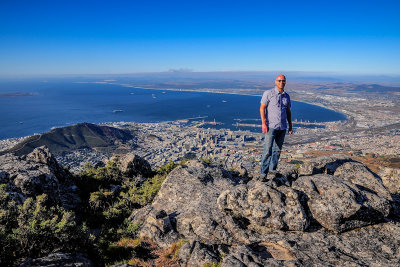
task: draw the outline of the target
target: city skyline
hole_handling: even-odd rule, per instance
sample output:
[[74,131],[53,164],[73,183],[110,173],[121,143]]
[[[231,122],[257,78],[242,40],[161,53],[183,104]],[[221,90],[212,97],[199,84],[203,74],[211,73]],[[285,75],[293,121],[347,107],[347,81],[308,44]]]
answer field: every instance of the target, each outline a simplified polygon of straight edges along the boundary
[[400,19],[397,15],[400,5],[397,1],[336,1],[332,4],[318,1],[274,3],[269,1],[203,1],[199,2],[179,1],[115,1],[111,2],[103,1],[1,1],[0,6],[0,76],[84,74],[108,74],[150,72],[161,72],[173,70],[202,72],[225,71],[279,71],[322,72],[349,74],[400,75]]

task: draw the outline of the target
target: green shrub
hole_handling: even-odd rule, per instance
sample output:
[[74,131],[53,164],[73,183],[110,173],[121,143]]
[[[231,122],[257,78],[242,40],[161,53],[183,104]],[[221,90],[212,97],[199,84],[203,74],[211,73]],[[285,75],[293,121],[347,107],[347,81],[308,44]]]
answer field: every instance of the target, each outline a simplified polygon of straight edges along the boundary
[[156,171],[157,174],[162,175],[167,175],[175,168],[182,165],[186,164],[190,159],[188,158],[183,158],[178,162],[170,162],[164,165],[159,167]]
[[39,257],[56,250],[61,250],[67,252],[82,250],[89,246],[87,228],[83,225],[77,225],[74,212],[65,210],[58,206],[51,206],[49,201],[47,195],[43,194],[34,198],[27,198],[23,204],[16,204],[5,191],[5,186],[1,185],[0,189],[0,262],[4,265],[12,265],[18,258],[35,257]]
[[141,226],[141,223],[132,223],[130,220],[126,219],[125,219],[123,223],[119,229],[118,230],[118,234],[123,237],[128,237],[133,238],[131,237],[136,237],[137,233]]
[[25,255],[32,256],[39,256],[49,253],[55,249],[60,249],[64,251],[70,251],[78,248],[77,244],[83,244],[87,233],[84,232],[82,227],[77,225],[74,213],[70,211],[66,211],[62,208],[57,206],[48,206],[47,201],[47,195],[43,194],[35,198],[27,198],[20,209],[20,213],[18,217],[18,228],[13,229],[13,233],[19,242],[20,251]]
[[161,175],[165,175],[169,174],[172,170],[178,166],[179,166],[179,164],[174,162],[170,162],[158,168],[156,172]]
[[84,175],[89,176],[104,182],[109,183],[121,184],[123,177],[121,172],[118,167],[118,163],[114,161],[108,161],[106,165],[107,166],[96,168],[92,167],[90,164],[84,166],[83,176]]
[[155,175],[155,176],[145,181],[142,186],[139,187],[135,187],[131,189],[131,196],[132,196],[131,200],[133,203],[137,203],[143,206],[148,204],[151,203],[154,198],[160,189],[162,184],[164,181],[166,177],[165,175]]

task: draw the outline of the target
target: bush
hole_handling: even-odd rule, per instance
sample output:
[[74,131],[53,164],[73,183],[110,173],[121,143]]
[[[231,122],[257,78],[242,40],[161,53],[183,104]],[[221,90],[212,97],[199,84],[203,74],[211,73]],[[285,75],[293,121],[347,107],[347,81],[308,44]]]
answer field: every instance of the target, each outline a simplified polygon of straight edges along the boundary
[[162,184],[164,181],[166,177],[165,175],[155,175],[155,176],[151,178],[146,180],[141,187],[138,187],[132,188],[132,193],[131,191],[132,196],[131,200],[133,203],[137,203],[143,206],[148,204],[152,202],[152,201],[160,189]]
[[[47,195],[43,194],[34,198],[27,198],[24,203],[18,205],[15,201],[11,199],[9,194],[5,192],[5,187],[3,184],[0,188],[0,223],[0,263],[3,265],[9,265],[14,262],[19,258],[34,257],[39,257],[56,250],[60,250],[64,252],[71,252],[83,249],[88,246],[88,237],[87,230],[84,225],[77,225],[74,212],[65,210],[58,206],[50,206]],[[8,203],[4,202],[8,200]]]
[[51,252],[57,248],[63,251],[72,251],[78,249],[79,244],[87,243],[84,240],[87,235],[82,227],[77,226],[74,213],[70,211],[66,211],[62,208],[57,206],[51,207],[47,207],[47,195],[43,194],[35,198],[28,198],[24,203],[20,209],[20,213],[18,217],[18,228],[12,230],[19,243],[20,250],[24,255],[33,256],[40,256]]
[[179,166],[179,164],[174,162],[170,162],[158,168],[156,172],[160,175],[165,175],[169,174],[172,170],[178,166]]

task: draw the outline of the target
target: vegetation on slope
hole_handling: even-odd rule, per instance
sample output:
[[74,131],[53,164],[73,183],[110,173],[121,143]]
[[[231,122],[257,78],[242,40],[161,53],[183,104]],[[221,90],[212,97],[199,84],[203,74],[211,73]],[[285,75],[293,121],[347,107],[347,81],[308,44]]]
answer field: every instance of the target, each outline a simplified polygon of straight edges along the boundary
[[135,185],[133,177],[125,177],[118,168],[118,159],[111,161],[104,167],[95,168],[86,164],[84,171],[78,175],[74,176],[75,183],[77,184],[82,202],[77,210],[66,210],[59,206],[51,206],[45,194],[32,198],[27,198],[22,204],[18,204],[7,191],[6,184],[0,185],[0,264],[5,265],[11,265],[22,261],[27,258],[37,258],[56,251],[69,252],[84,252],[94,261],[95,265],[107,265],[118,262],[140,262],[138,255],[142,257],[158,257],[150,254],[156,249],[155,245],[149,240],[138,239],[136,234],[141,225],[131,223],[128,218],[134,210],[150,203],[158,192],[167,174],[179,164],[171,163],[161,167],[155,174],[140,185]]
[[48,147],[52,154],[57,154],[84,148],[102,148],[114,146],[116,142],[125,142],[133,139],[133,136],[127,131],[111,127],[98,125],[87,123],[80,123],[71,126],[52,129],[51,131],[38,135],[34,135],[26,139],[7,151],[3,152],[4,153],[14,152],[17,155],[25,155],[31,152],[36,148],[44,145]]

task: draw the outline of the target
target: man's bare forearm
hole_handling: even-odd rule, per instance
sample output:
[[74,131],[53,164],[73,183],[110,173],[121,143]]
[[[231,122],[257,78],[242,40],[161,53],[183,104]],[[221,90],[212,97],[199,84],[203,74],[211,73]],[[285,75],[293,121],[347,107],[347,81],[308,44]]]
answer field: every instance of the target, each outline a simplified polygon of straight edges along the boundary
[[267,133],[268,131],[268,126],[267,126],[265,110],[266,110],[266,105],[262,104],[260,106],[260,114],[262,122],[262,131],[263,133]]
[[260,108],[260,116],[262,121],[263,122],[261,123],[266,125],[266,118],[265,109],[265,105],[261,105]]

